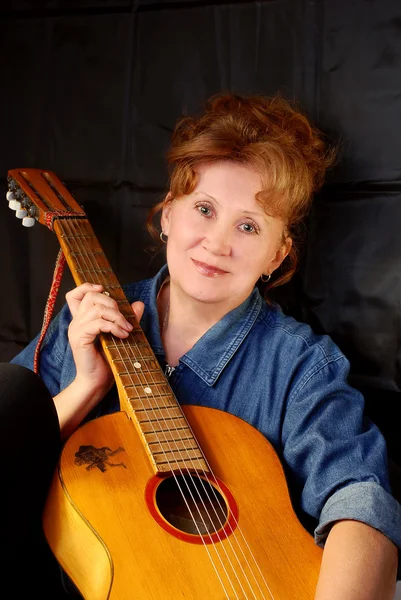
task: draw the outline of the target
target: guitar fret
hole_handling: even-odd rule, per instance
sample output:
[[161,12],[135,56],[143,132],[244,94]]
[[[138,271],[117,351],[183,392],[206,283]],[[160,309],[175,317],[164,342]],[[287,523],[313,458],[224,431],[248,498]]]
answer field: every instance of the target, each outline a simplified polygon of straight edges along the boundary
[[[159,395],[160,391],[159,385],[160,386],[166,385],[166,379],[163,373],[160,371],[154,373],[152,377],[150,378],[148,373],[146,372],[147,378],[144,373],[131,373],[127,375],[119,373],[120,380],[122,381],[123,386],[127,389],[131,387],[138,387],[140,388],[149,387],[151,390],[153,386],[157,386],[157,391],[155,392]],[[167,394],[169,388],[165,388],[167,389]]]
[[134,410],[142,408],[150,409],[158,407],[164,408],[175,407],[179,406],[175,398],[171,392],[162,397],[158,396],[150,396],[148,395],[142,399],[137,398],[129,398],[130,404]]
[[[147,407],[139,405],[140,406],[134,407],[135,416],[141,413],[152,414],[154,413],[161,414],[163,418],[163,412],[164,410],[168,417],[174,416],[178,417],[183,415],[177,405],[163,406],[158,405],[154,406],[149,406]],[[177,411],[174,413],[171,411]],[[132,401],[131,404],[132,406]]]
[[[194,438],[190,431],[188,427],[181,429],[168,430],[162,431],[149,431],[147,432],[143,431],[146,440],[149,445],[164,443],[176,442],[194,440]],[[179,431],[185,431],[185,435],[179,435]],[[159,432],[163,434],[162,439],[158,436]]]
[[191,440],[191,445],[182,442],[173,444],[167,441],[165,442],[159,442],[155,448],[150,448],[152,455],[156,455],[167,454],[175,452],[192,452],[192,457],[196,456],[195,455],[195,450],[197,454],[196,457],[203,457],[199,447],[194,439]]
[[142,419],[144,420],[137,419],[137,420],[140,425],[148,423],[162,423],[168,425],[167,421],[168,422],[172,423],[176,422],[182,427],[186,425],[186,423],[185,419],[181,416],[173,416],[171,417],[167,416],[163,416],[162,422],[159,418],[151,419]]
[[166,454],[180,452],[193,452],[192,457],[196,456],[194,453],[196,450],[197,456],[195,457],[202,457],[202,454],[195,440],[191,440],[193,445],[189,446],[183,443],[177,444],[178,443],[172,444],[168,442],[162,442],[158,444],[157,449],[151,448],[152,455],[157,455]]
[[144,359],[147,355],[149,358],[153,358],[154,354],[150,352],[148,347],[147,342],[143,341],[144,342],[139,342],[126,338],[127,342],[125,343],[115,344],[107,343],[106,346],[109,351],[119,351],[123,350],[125,352],[130,353],[130,355],[134,355],[136,353],[140,350],[144,350]]
[[187,430],[188,432],[190,431],[186,423],[185,426],[177,427],[172,430],[168,429],[170,428],[162,429],[153,429],[153,428],[149,431],[148,432],[144,430],[143,432],[146,434],[155,433],[155,434],[163,432],[169,432],[174,433],[181,430]]
[[142,363],[151,365],[155,365],[155,367],[152,366],[152,369],[159,369],[160,371],[160,366],[156,359],[155,359],[154,355],[149,353],[149,355],[147,356],[145,355],[140,357],[141,364]]
[[[151,369],[146,369],[146,373],[145,371],[144,374],[153,376],[152,375],[157,373],[162,374],[162,372],[160,368],[153,368]],[[120,372],[119,371],[119,375],[122,376],[126,375],[128,376],[133,374],[138,375],[138,370],[133,370],[135,371],[126,370],[128,371]],[[165,382],[165,378],[164,376],[164,380]]]
[[[110,352],[117,352],[124,351],[128,355],[132,356],[138,353],[138,348],[143,348],[137,342],[133,343],[125,342],[127,343],[118,343],[114,344],[108,343],[105,345]],[[145,342],[141,342],[144,347],[148,348]]]
[[144,337],[139,335],[139,333],[133,332],[135,333],[130,333],[128,338],[123,339],[114,337],[114,339],[110,338],[105,340],[108,349],[120,349],[122,348],[128,351],[133,351],[140,347],[141,348],[147,348],[149,351],[145,353],[149,356],[153,356],[153,354],[149,348],[148,342],[146,341]]
[[63,233],[59,235],[61,236],[60,237],[67,241],[70,240],[74,240],[78,239],[78,240],[82,239],[89,240],[87,239],[97,240],[96,236],[88,233],[80,234]]
[[119,373],[120,378],[123,383],[124,387],[128,388],[134,386],[148,386],[152,389],[152,386],[166,384],[166,379],[163,373],[159,370],[160,371],[147,372],[145,373],[136,371],[127,373]]
[[125,371],[127,360],[128,362],[132,361],[137,362],[137,361],[141,363],[144,361],[144,357],[142,356],[142,352],[137,353],[139,354],[133,354],[122,356],[121,355],[111,359],[113,363],[117,366],[121,363],[121,365],[124,369]]
[[167,397],[162,406],[160,403],[160,398],[156,398],[147,396],[142,400],[136,399],[129,399],[132,407],[136,412],[140,410],[148,410],[164,408],[177,408],[178,406],[176,399],[171,395]]
[[135,410],[135,414],[139,423],[150,421],[152,421],[152,419],[141,420],[141,415],[144,414],[148,417],[150,416],[154,416],[156,420],[162,419],[167,421],[168,420],[183,418],[181,411],[178,407],[171,407],[167,408],[163,407],[154,407],[156,408],[149,409],[143,408]]
[[[144,359],[146,360],[141,359],[140,367],[135,367],[134,370],[129,369],[121,370],[119,371],[119,375],[129,375],[134,373],[138,375],[138,370],[146,375],[150,374],[151,375],[156,372],[160,373],[162,372],[159,365],[155,359]],[[141,364],[147,362],[152,367],[150,368],[143,369]],[[130,366],[134,366],[136,363],[130,363]]]
[[[77,267],[73,270],[75,270],[75,272],[84,274],[87,273],[97,273],[106,274],[113,273],[112,269],[110,268],[85,268]],[[106,287],[110,287],[109,285]]]
[[[184,442],[189,441],[194,441],[193,435],[188,437],[172,438],[169,440],[163,440],[162,442],[159,440],[149,441],[147,442],[149,446],[152,445],[161,445],[161,444],[173,442],[174,443],[178,443],[182,442],[184,445]],[[147,436],[151,436],[153,434],[146,434]]]
[[139,423],[142,431],[145,434],[149,433],[154,434],[171,432],[176,434],[180,431],[186,431],[186,435],[192,435],[187,424],[185,421],[179,425],[177,425],[172,428],[171,429],[169,423],[162,421],[156,421],[157,425],[157,430],[153,424],[148,422],[143,422]]
[[163,465],[168,465],[170,470],[186,470],[193,471],[191,470],[200,471],[208,471],[208,468],[204,460],[198,459],[187,461],[183,460],[175,461],[173,466],[170,461],[157,461],[156,463],[159,468]]
[[[143,342],[139,342],[132,340],[135,343],[128,343],[122,344],[118,346],[111,345],[110,350],[123,348],[125,351],[133,353],[143,349],[144,359],[147,355],[150,359],[154,356],[149,347],[148,343],[144,341]],[[129,338],[126,339],[129,340]]]
[[[119,338],[113,337],[113,343],[106,343],[104,347],[110,350],[117,349],[135,350],[135,346],[130,345],[133,340],[136,346],[139,342],[135,342],[135,338],[133,334],[136,334],[138,338],[144,341],[140,342],[148,347],[148,343],[146,342],[144,337],[141,331],[137,330],[137,331],[133,330],[135,331],[131,332],[129,337],[123,340]],[[129,318],[134,318],[134,315],[128,315]]]
[[[145,336],[143,332],[140,328],[137,327],[132,330],[129,335],[129,341],[135,341],[142,342],[146,341],[146,343],[148,343]],[[134,315],[131,314],[132,318]]]
[[[162,372],[159,365],[155,358],[151,357],[147,358],[139,355],[135,356],[130,356],[124,360],[123,357],[117,358],[113,361],[117,369],[118,373],[123,375],[133,373],[142,373],[146,376],[151,376],[151,374],[157,372]],[[134,367],[134,370],[131,368]],[[139,365],[141,366],[134,366]]]
[[194,452],[187,452],[183,456],[178,450],[177,452],[173,451],[155,455],[153,457],[157,465],[169,464],[174,463],[178,463],[183,462],[187,464],[188,463],[191,465],[194,460],[202,460],[203,458],[202,454],[198,451]]
[[70,251],[70,256],[75,257],[86,257],[94,255],[103,255],[103,253],[101,249],[97,249],[99,250],[91,250],[90,254],[87,252]]
[[64,243],[68,250],[70,255],[75,261],[77,256],[79,261],[81,257],[85,260],[93,256],[96,262],[104,264],[109,264],[105,258],[102,250],[100,246],[96,246],[92,248],[88,248],[81,242],[75,239],[66,238]]
[[180,453],[180,455],[183,450],[189,456],[185,456],[185,458],[202,458],[202,455],[198,447],[199,446],[189,447],[183,446],[179,448],[174,448],[164,449],[157,451],[152,450],[152,455],[154,456],[170,454]]
[[119,284],[117,283],[109,283],[108,281],[107,285],[104,286],[108,289],[122,290]]
[[163,386],[160,383],[157,387],[156,393],[153,393],[152,388],[137,385],[135,386],[130,386],[130,388],[125,387],[125,389],[128,393],[129,401],[134,401],[151,397],[155,398],[155,400],[162,404],[164,398],[170,398],[172,394],[171,388],[167,384]]

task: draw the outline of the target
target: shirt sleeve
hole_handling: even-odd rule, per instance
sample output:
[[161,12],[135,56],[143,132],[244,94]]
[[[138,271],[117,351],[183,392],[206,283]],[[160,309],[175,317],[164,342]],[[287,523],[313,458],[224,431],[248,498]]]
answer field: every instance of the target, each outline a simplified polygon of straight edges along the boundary
[[[65,372],[65,358],[67,350],[70,348],[68,342],[68,327],[71,320],[71,314],[67,305],[64,306],[56,317],[52,320],[42,344],[39,359],[39,374],[49,391],[53,397],[61,391],[62,387],[63,369]],[[25,348],[9,362],[27,367],[32,370],[34,369],[34,358],[35,352],[40,335],[39,333]]]
[[283,458],[288,466],[301,509],[318,521],[315,533],[315,542],[323,546],[332,525],[340,519],[351,519],[363,522],[381,531],[400,548],[401,544],[401,507],[392,495],[389,482],[386,443],[379,429],[364,414],[364,397],[347,383],[349,363],[342,354],[315,361],[311,368],[306,370],[304,375],[290,395],[283,425]]
[[330,530],[336,521],[343,519],[348,519],[362,521],[380,531],[390,539],[400,548],[401,544],[401,515],[400,506],[396,499],[385,491],[382,487],[374,483],[366,482],[352,484],[334,493],[328,500],[324,506],[320,516],[319,524],[315,531],[315,540],[318,545],[323,546]]

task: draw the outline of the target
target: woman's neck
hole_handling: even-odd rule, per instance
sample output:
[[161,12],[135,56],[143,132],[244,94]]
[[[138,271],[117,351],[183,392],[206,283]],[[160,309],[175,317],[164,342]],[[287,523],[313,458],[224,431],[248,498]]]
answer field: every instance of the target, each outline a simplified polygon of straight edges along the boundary
[[176,366],[181,356],[190,350],[201,337],[228,312],[226,307],[206,303],[193,299],[174,287],[173,283],[167,282],[160,291],[158,299],[158,305],[160,328],[167,363],[171,366]]

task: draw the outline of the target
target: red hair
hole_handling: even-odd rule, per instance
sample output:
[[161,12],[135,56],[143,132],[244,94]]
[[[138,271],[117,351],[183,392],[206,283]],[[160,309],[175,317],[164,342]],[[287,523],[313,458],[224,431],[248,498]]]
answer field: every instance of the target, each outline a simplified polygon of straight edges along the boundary
[[[325,142],[323,133],[313,126],[302,112],[293,104],[279,95],[271,97],[257,96],[243,96],[232,94],[216,94],[206,102],[206,109],[200,117],[185,116],[178,120],[173,133],[170,147],[167,153],[169,171],[170,199],[189,194],[194,190],[197,182],[196,167],[203,163],[215,161],[229,161],[251,166],[261,174],[262,190],[255,196],[267,213],[281,217],[293,242],[291,250],[269,287],[275,287],[289,281],[297,267],[299,256],[298,240],[300,227],[311,206],[314,193],[321,188],[328,168],[333,164],[336,151]],[[155,239],[160,235],[153,223],[153,217],[160,211],[168,200],[167,196],[151,210],[147,223],[148,229]]]

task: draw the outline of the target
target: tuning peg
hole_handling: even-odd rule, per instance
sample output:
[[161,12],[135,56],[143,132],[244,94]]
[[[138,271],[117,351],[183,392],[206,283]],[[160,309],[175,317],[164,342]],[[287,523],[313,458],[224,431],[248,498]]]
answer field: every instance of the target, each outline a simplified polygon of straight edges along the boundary
[[25,209],[18,209],[20,210],[16,210],[16,212],[15,216],[20,219],[22,219],[27,216],[28,213],[27,212]]
[[9,207],[16,211],[20,211],[22,207],[20,202],[17,200],[11,200],[9,203]]
[[6,195],[7,201],[10,201],[15,199],[15,195],[14,195],[13,191],[9,190],[10,191],[7,191]]
[[25,216],[22,220],[22,225],[26,227],[32,227],[35,223],[35,219],[31,217]]

